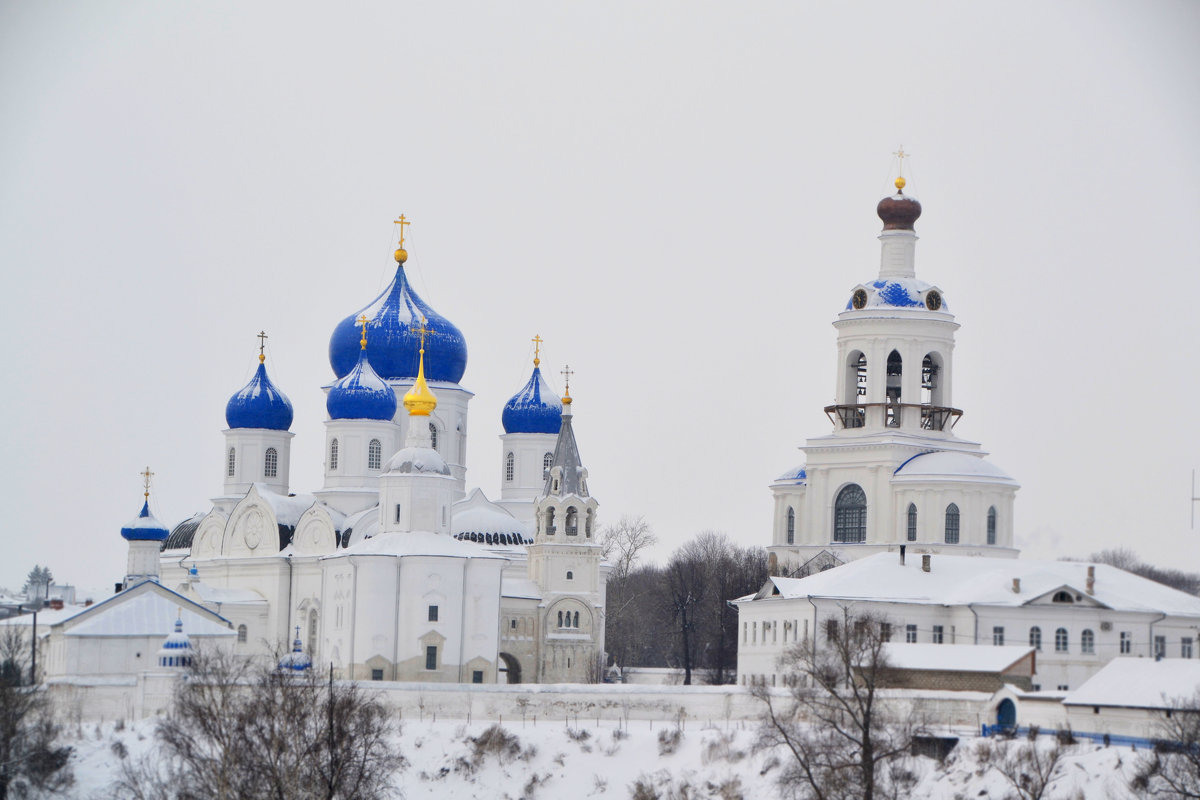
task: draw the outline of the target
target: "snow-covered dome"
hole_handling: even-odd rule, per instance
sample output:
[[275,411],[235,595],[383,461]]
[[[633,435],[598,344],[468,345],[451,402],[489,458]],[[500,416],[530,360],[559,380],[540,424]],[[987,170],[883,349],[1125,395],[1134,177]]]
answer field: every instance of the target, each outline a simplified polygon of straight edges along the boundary
[[451,535],[458,540],[494,546],[512,546],[533,543],[530,526],[518,520],[507,510],[487,500],[480,489],[476,488],[468,497],[454,505],[451,520]]
[[358,319],[364,315],[369,318],[366,336],[371,343],[371,365],[380,377],[389,380],[413,378],[417,373],[421,334],[412,330],[424,316],[428,333],[425,342],[427,380],[459,383],[467,363],[467,349],[464,337],[457,327],[435,311],[416,294],[407,280],[404,265],[399,263],[392,283],[368,305],[343,319],[334,330],[329,344],[329,360],[334,372],[340,379],[353,369],[359,357],[361,328]]
[[371,366],[365,349],[360,349],[358,361],[350,372],[333,384],[327,396],[326,406],[331,419],[348,419],[393,420],[397,407],[397,398],[391,386],[381,379]]
[[157,655],[159,667],[186,667],[190,665],[193,652],[193,647],[187,634],[182,631],[182,619],[177,619],[174,626],[174,631],[167,636]]
[[[886,279],[878,279],[860,285],[854,289],[846,305],[846,310],[858,310],[877,307],[908,308],[917,308],[938,311],[949,311],[948,305],[940,290],[933,285],[914,278],[895,277]],[[935,293],[935,297],[930,297],[931,292]]]
[[534,433],[557,434],[561,426],[563,407],[561,399],[555,394],[541,374],[540,367],[535,365],[532,375],[524,387],[505,404],[502,414],[502,424],[506,433]]
[[278,663],[278,669],[282,671],[295,672],[300,672],[309,669],[312,665],[312,660],[310,656],[303,651],[303,646],[300,637],[300,628],[296,625],[296,637],[293,642],[293,650],[283,656]]
[[[384,468],[384,472],[418,473],[450,475],[450,469],[440,454],[432,448],[408,447],[400,450],[389,459]],[[423,424],[423,418],[418,417],[412,419],[411,424]]]
[[1001,469],[981,456],[963,452],[951,451],[933,451],[912,456],[895,470],[893,480],[935,481],[939,480],[968,481],[991,483],[1009,483],[1015,485],[1015,481]]
[[802,464],[787,471],[781,475],[775,480],[778,482],[787,482],[801,484],[806,483],[807,479],[806,465]]
[[139,515],[121,529],[121,534],[126,540],[147,541],[163,541],[169,536],[169,530],[150,513],[147,498]]
[[260,363],[251,381],[230,399],[226,408],[226,420],[229,428],[250,428],[280,430],[288,430],[293,420],[293,408],[290,400],[270,381],[260,356]]

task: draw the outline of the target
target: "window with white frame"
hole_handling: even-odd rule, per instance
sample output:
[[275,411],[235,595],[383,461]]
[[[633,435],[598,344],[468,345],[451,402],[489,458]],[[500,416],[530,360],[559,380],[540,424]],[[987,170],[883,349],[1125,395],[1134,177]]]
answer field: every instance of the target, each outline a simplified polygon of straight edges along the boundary
[[1029,646],[1040,652],[1042,649],[1042,632],[1039,626],[1034,626],[1030,628],[1029,639]]
[[369,443],[368,448],[368,470],[377,470],[381,469],[381,460],[382,448],[380,440],[376,439],[372,439]]
[[515,455],[510,451],[506,456],[505,461],[505,478],[506,482],[513,482],[515,475]]
[[960,540],[960,514],[959,509],[956,504],[952,503],[947,506],[945,514],[944,539],[945,543],[950,544],[957,544]]
[[1067,629],[1059,627],[1055,633],[1055,652],[1068,652],[1069,648],[1069,638]]
[[1119,635],[1119,654],[1126,655],[1131,653],[1132,639],[1131,633],[1127,631],[1122,631]]
[[438,430],[436,426],[433,422],[429,422],[429,429],[431,440],[431,448],[436,451],[439,451]]
[[794,544],[795,536],[795,513],[793,508],[789,507],[787,510],[786,525],[786,544]]
[[913,624],[907,624],[905,629],[906,633],[906,643],[916,643],[918,635],[917,625]]
[[548,452],[543,455],[543,480],[547,479],[553,460],[553,454]]
[[329,470],[334,471],[338,470],[339,452],[339,442],[337,438],[333,438],[330,442],[329,457]]
[[1090,629],[1083,629],[1081,636],[1081,652],[1085,654],[1095,654],[1095,633]]
[[944,644],[944,627],[941,625],[934,625],[932,628],[932,642],[936,644]]
[[265,451],[264,458],[264,477],[269,478],[273,478],[277,477],[278,467],[278,455],[277,451],[274,447],[270,447]]
[[915,504],[910,503],[907,510],[907,541],[916,541],[917,537],[917,531],[918,513]]
[[1004,626],[993,626],[993,645],[998,646],[1004,646]]
[[996,545],[997,512],[994,506],[989,508],[987,515],[987,545]]
[[1166,636],[1156,635],[1154,638],[1154,654],[1155,658],[1162,658],[1166,656]]
[[840,543],[863,543],[866,539],[866,522],[867,504],[865,492],[856,484],[849,484],[840,491],[835,502],[834,529],[833,541]]
[[1181,640],[1181,658],[1189,659],[1193,657],[1193,638],[1189,637],[1183,637]]
[[230,448],[228,452],[227,463],[227,477],[234,477],[236,465],[236,452],[234,448]]

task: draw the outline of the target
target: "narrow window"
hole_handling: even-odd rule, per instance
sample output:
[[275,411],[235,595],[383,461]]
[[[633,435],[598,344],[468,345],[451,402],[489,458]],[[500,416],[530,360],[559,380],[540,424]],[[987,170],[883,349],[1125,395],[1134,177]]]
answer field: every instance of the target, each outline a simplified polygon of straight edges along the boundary
[[546,526],[545,531],[547,535],[554,535],[556,529],[554,519],[554,508],[546,508]]
[[238,626],[237,633],[237,641],[239,644],[247,642],[248,637],[248,633],[247,626],[243,624]]
[[548,452],[543,455],[543,480],[547,479],[553,460],[553,454]]
[[395,506],[395,518],[394,520],[397,524],[401,522],[401,504],[397,503]]
[[1181,639],[1181,658],[1189,659],[1193,657],[1193,639],[1190,637],[1185,637]]
[[368,470],[377,470],[381,469],[381,455],[382,451],[380,439],[373,439],[369,442],[368,449]]
[[437,646],[426,646],[426,670],[437,670]]
[[1081,635],[1081,652],[1085,654],[1095,654],[1095,639],[1094,632],[1089,629],[1084,629]]
[[586,538],[591,538],[592,534],[593,514],[593,510],[589,508],[586,512],[585,523],[585,532]]
[[1069,644],[1068,633],[1066,629],[1059,627],[1055,633],[1055,652],[1068,652],[1069,648]]
[[579,611],[575,611],[573,617],[573,623],[572,627],[579,628]]
[[569,580],[573,580],[573,571],[567,571],[566,574],[566,579]]
[[1042,649],[1042,633],[1040,627],[1035,626],[1030,628],[1029,639],[1029,646],[1040,652]]
[[[892,635],[892,624],[888,622],[882,622],[880,628],[880,637],[882,642],[890,642]],[[795,623],[793,620],[793,641],[796,641],[796,636]]]
[[329,469],[335,472],[338,468],[339,444],[338,439],[335,438],[330,441],[329,464]]
[[484,675],[483,671],[479,670],[472,671],[472,683],[477,684],[482,684]]
[[834,541],[840,543],[863,543],[866,538],[866,516],[867,506],[865,494],[861,487],[855,484],[849,484],[840,491],[835,502]]
[[907,541],[916,541],[917,537],[917,509],[915,504],[910,503],[907,512]]
[[1004,626],[993,626],[993,644],[996,646],[1004,646]]
[[1122,631],[1119,635],[1119,654],[1126,655],[1131,653],[1131,633],[1127,631]]
[[795,513],[793,508],[789,507],[787,512],[786,529],[786,544],[794,544],[795,534]]
[[941,625],[934,625],[932,628],[932,642],[936,644],[944,644],[944,627]]
[[505,461],[505,481],[510,482],[514,481],[515,471],[515,455],[510,451],[506,456]]
[[436,451],[439,451],[438,440],[438,432],[437,428],[433,422],[429,422],[429,429],[431,441],[431,448]]
[[274,447],[270,447],[265,451],[264,460],[264,477],[269,478],[273,478],[277,477],[278,467],[278,455],[277,451]]
[[906,627],[906,643],[916,643],[918,634],[917,625],[913,624],[908,624]]
[[825,622],[825,632],[826,640],[832,642],[838,640],[839,634],[839,627],[836,619],[827,619]]
[[987,545],[996,545],[996,510],[994,506],[989,508],[987,515]]
[[959,510],[956,504],[952,503],[947,507],[945,514],[945,543],[950,544],[955,544],[959,543],[959,523],[960,517]]
[[891,427],[901,427],[901,410],[902,358],[898,352],[894,350],[888,356],[886,368],[886,426]]
[[234,477],[236,465],[236,452],[234,448],[230,448],[228,452],[227,465],[227,477]]
[[428,621],[433,622],[437,622],[439,617],[438,609],[438,605],[428,605]]
[[316,654],[316,649],[318,630],[318,612],[314,609],[309,612],[308,650],[306,651],[311,655]]
[[577,512],[576,507],[572,506],[567,508],[566,513],[565,530],[565,534],[569,536],[577,535]]
[[383,669],[371,669],[371,681],[383,681]]
[[558,611],[558,626],[559,628],[563,627],[563,613],[560,609],[560,611]]
[[1156,659],[1164,658],[1166,655],[1166,636],[1154,636],[1154,655]]

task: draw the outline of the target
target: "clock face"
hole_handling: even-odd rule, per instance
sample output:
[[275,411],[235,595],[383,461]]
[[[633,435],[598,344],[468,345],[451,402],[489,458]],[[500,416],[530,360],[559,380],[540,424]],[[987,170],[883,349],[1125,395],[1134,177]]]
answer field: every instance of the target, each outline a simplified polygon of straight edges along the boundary
[[855,291],[852,297],[852,304],[855,309],[861,309],[865,307],[867,303],[867,294],[865,290],[860,288]]
[[942,300],[939,293],[936,291],[929,291],[926,296],[925,301],[926,307],[930,310],[935,311],[939,310],[942,304]]

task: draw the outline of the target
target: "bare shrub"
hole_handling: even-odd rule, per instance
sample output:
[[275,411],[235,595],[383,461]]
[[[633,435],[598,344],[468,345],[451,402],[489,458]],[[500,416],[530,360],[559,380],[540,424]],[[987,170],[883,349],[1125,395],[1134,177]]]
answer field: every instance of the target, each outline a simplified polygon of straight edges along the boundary
[[566,733],[571,740],[577,742],[586,742],[592,737],[589,731],[585,729],[577,729],[567,728]]
[[54,710],[44,688],[36,685],[31,674],[30,641],[22,627],[8,627],[0,636],[0,800],[12,794],[19,797],[37,793],[56,792],[71,786],[74,780],[68,763],[73,748],[57,745],[63,731],[54,716]]
[[477,767],[489,756],[494,756],[502,765],[521,757],[523,752],[519,737],[511,733],[498,724],[493,724],[478,736],[466,739],[472,748],[471,758],[473,766]]
[[630,788],[630,794],[631,800],[660,800],[660,795],[652,782],[644,776],[635,780],[634,784]]
[[1169,709],[1163,712],[1156,726],[1160,741],[1152,753],[1142,759],[1130,781],[1131,788],[1147,796],[1190,798],[1200,798],[1200,691],[1195,696],[1175,700]]
[[1012,786],[1021,800],[1040,800],[1047,795],[1049,788],[1062,774],[1064,750],[1057,740],[1041,742],[997,741],[987,747],[976,747],[976,754],[982,772],[994,769]]
[[658,734],[658,752],[660,756],[672,754],[677,750],[682,738],[682,731],[678,728],[660,730]]

